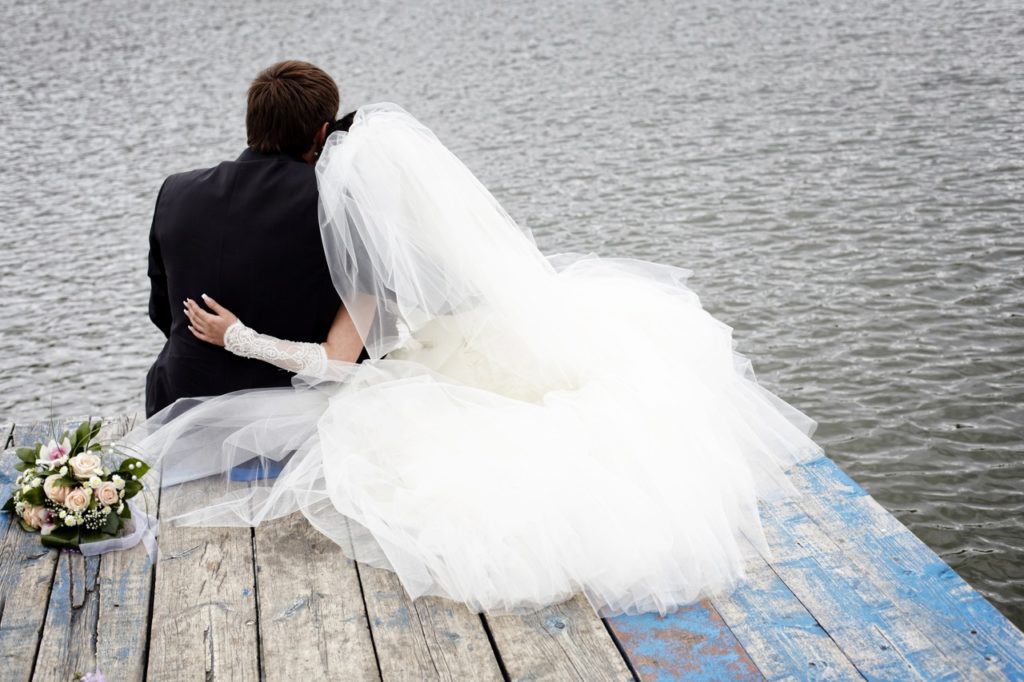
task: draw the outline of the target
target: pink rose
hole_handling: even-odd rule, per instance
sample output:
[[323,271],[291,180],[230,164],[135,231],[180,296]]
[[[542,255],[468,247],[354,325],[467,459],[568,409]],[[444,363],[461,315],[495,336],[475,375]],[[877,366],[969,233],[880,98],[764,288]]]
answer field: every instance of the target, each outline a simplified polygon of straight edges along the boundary
[[70,489],[66,494],[64,504],[67,509],[73,512],[81,512],[87,510],[91,497],[91,489],[80,487]]
[[49,524],[51,520],[51,512],[44,507],[40,506],[26,505],[22,514],[22,518],[31,528],[38,529]]
[[97,455],[87,452],[83,452],[71,458],[68,463],[77,479],[87,479],[94,475],[99,475],[102,467],[101,459]]
[[120,499],[118,490],[114,483],[108,481],[101,484],[95,489],[95,494],[98,501],[102,504],[108,506],[112,506],[118,503]]
[[43,483],[43,488],[47,498],[59,504],[63,505],[68,488],[64,486],[55,484],[62,477],[58,474],[54,474],[47,476]]

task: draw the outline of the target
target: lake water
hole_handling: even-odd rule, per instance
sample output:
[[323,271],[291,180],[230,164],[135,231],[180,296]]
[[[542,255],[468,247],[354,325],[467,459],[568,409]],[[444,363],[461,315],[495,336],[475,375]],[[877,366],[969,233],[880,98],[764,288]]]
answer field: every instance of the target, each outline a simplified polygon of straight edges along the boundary
[[734,327],[739,349],[752,358],[762,383],[819,421],[818,439],[846,470],[1020,626],[1024,623],[1024,10],[1018,0],[931,3],[668,0],[549,3],[422,0],[402,5],[373,2],[143,2],[115,0],[81,4],[34,0],[3,2],[0,53],[0,422],[140,410],[144,375],[163,338],[147,319],[146,238],[157,189],[165,175],[235,157],[244,147],[244,94],[257,70],[282,58],[307,58],[331,72],[341,84],[344,111],[369,101],[397,101],[433,128],[549,252],[567,250],[634,256],[693,268],[692,284],[709,310]]

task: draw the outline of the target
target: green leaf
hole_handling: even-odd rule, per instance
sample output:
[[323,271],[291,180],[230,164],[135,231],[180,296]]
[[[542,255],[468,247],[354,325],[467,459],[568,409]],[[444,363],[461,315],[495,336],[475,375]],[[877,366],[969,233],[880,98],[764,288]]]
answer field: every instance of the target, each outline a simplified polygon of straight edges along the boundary
[[105,525],[98,530],[109,535],[116,535],[122,526],[122,520],[114,510],[107,514]]
[[23,501],[36,506],[42,506],[45,501],[45,494],[41,486],[39,487],[33,487],[29,489],[29,491],[22,494]]
[[33,465],[25,462],[20,462],[15,465],[15,469],[20,472],[23,472],[33,467]]
[[101,451],[102,449],[102,445],[98,443],[93,443],[87,448],[91,451]]
[[73,456],[83,451],[88,444],[88,438],[91,431],[91,427],[88,421],[80,424],[70,437],[70,442],[71,448],[70,455]]
[[[15,502],[13,497],[10,497],[2,507],[2,511],[10,513],[14,513],[15,507]],[[127,506],[124,508],[127,509]]]
[[97,530],[83,530],[79,539],[79,544],[81,545],[102,540],[110,539],[109,535]]
[[62,549],[78,549],[80,541],[81,531],[77,528],[60,527],[55,529],[49,534],[41,537],[41,541],[44,546]]
[[124,488],[125,493],[124,498],[126,500],[132,498],[142,490],[143,486],[141,482],[132,480],[126,480]]
[[[143,461],[134,457],[129,457],[121,462],[116,473],[126,480],[130,480],[131,476],[136,476],[140,478],[148,472],[151,467]],[[135,465],[133,470],[127,467],[133,464]]]
[[35,448],[18,448],[16,451],[17,457],[23,462],[32,465],[34,465],[38,458],[39,446],[38,444]]
[[19,517],[18,522],[23,531],[31,533],[36,532],[39,530],[32,527],[22,519]]

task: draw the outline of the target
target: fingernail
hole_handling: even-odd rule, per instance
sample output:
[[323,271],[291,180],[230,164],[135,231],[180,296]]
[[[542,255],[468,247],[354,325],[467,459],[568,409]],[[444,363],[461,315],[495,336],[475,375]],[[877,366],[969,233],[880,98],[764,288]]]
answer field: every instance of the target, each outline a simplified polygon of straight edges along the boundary
[[200,296],[202,296],[202,298],[206,299],[209,297],[204,293]]

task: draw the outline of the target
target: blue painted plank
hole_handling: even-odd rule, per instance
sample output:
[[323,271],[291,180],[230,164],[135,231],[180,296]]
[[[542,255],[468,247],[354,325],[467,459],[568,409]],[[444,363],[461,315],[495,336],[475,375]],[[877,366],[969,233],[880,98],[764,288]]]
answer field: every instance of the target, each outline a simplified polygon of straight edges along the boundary
[[979,593],[972,588],[908,529],[884,509],[830,460],[823,459],[791,471],[791,479],[805,495],[796,501],[835,542],[844,547],[853,565],[873,582],[936,646],[940,646],[967,677],[993,679],[1024,679],[1024,635]]
[[[0,670],[4,671],[5,679],[28,679],[32,671],[43,627],[58,555],[57,551],[43,548],[37,534],[22,532],[10,515],[0,515],[9,527],[0,547],[0,599],[3,604],[3,618],[0,622]],[[50,425],[15,426],[13,433],[15,447],[27,447],[50,436],[51,431],[77,426],[77,422],[58,422]]]
[[861,675],[837,645],[766,562],[759,557],[747,562],[747,581],[730,594],[713,597],[712,602],[738,640],[763,675],[770,680],[798,679],[839,680],[861,679]]
[[[60,552],[44,628],[36,660],[34,679],[67,679],[76,672],[86,673],[97,669],[97,657],[93,643],[97,638],[96,623],[99,610],[100,595],[97,589],[97,579],[101,556],[84,557],[80,554],[71,552]],[[103,669],[109,675],[111,671]]]
[[915,623],[898,610],[890,599],[857,568],[846,554],[790,499],[762,505],[762,518],[773,556],[769,560],[770,565],[863,675],[869,679],[902,680],[912,679],[945,680],[962,679],[961,674],[943,651],[922,634]]
[[754,663],[711,603],[704,600],[664,616],[655,614],[626,615],[609,618],[607,622],[640,679],[646,681],[668,682],[683,679],[695,682],[718,680],[759,680],[763,678]]

